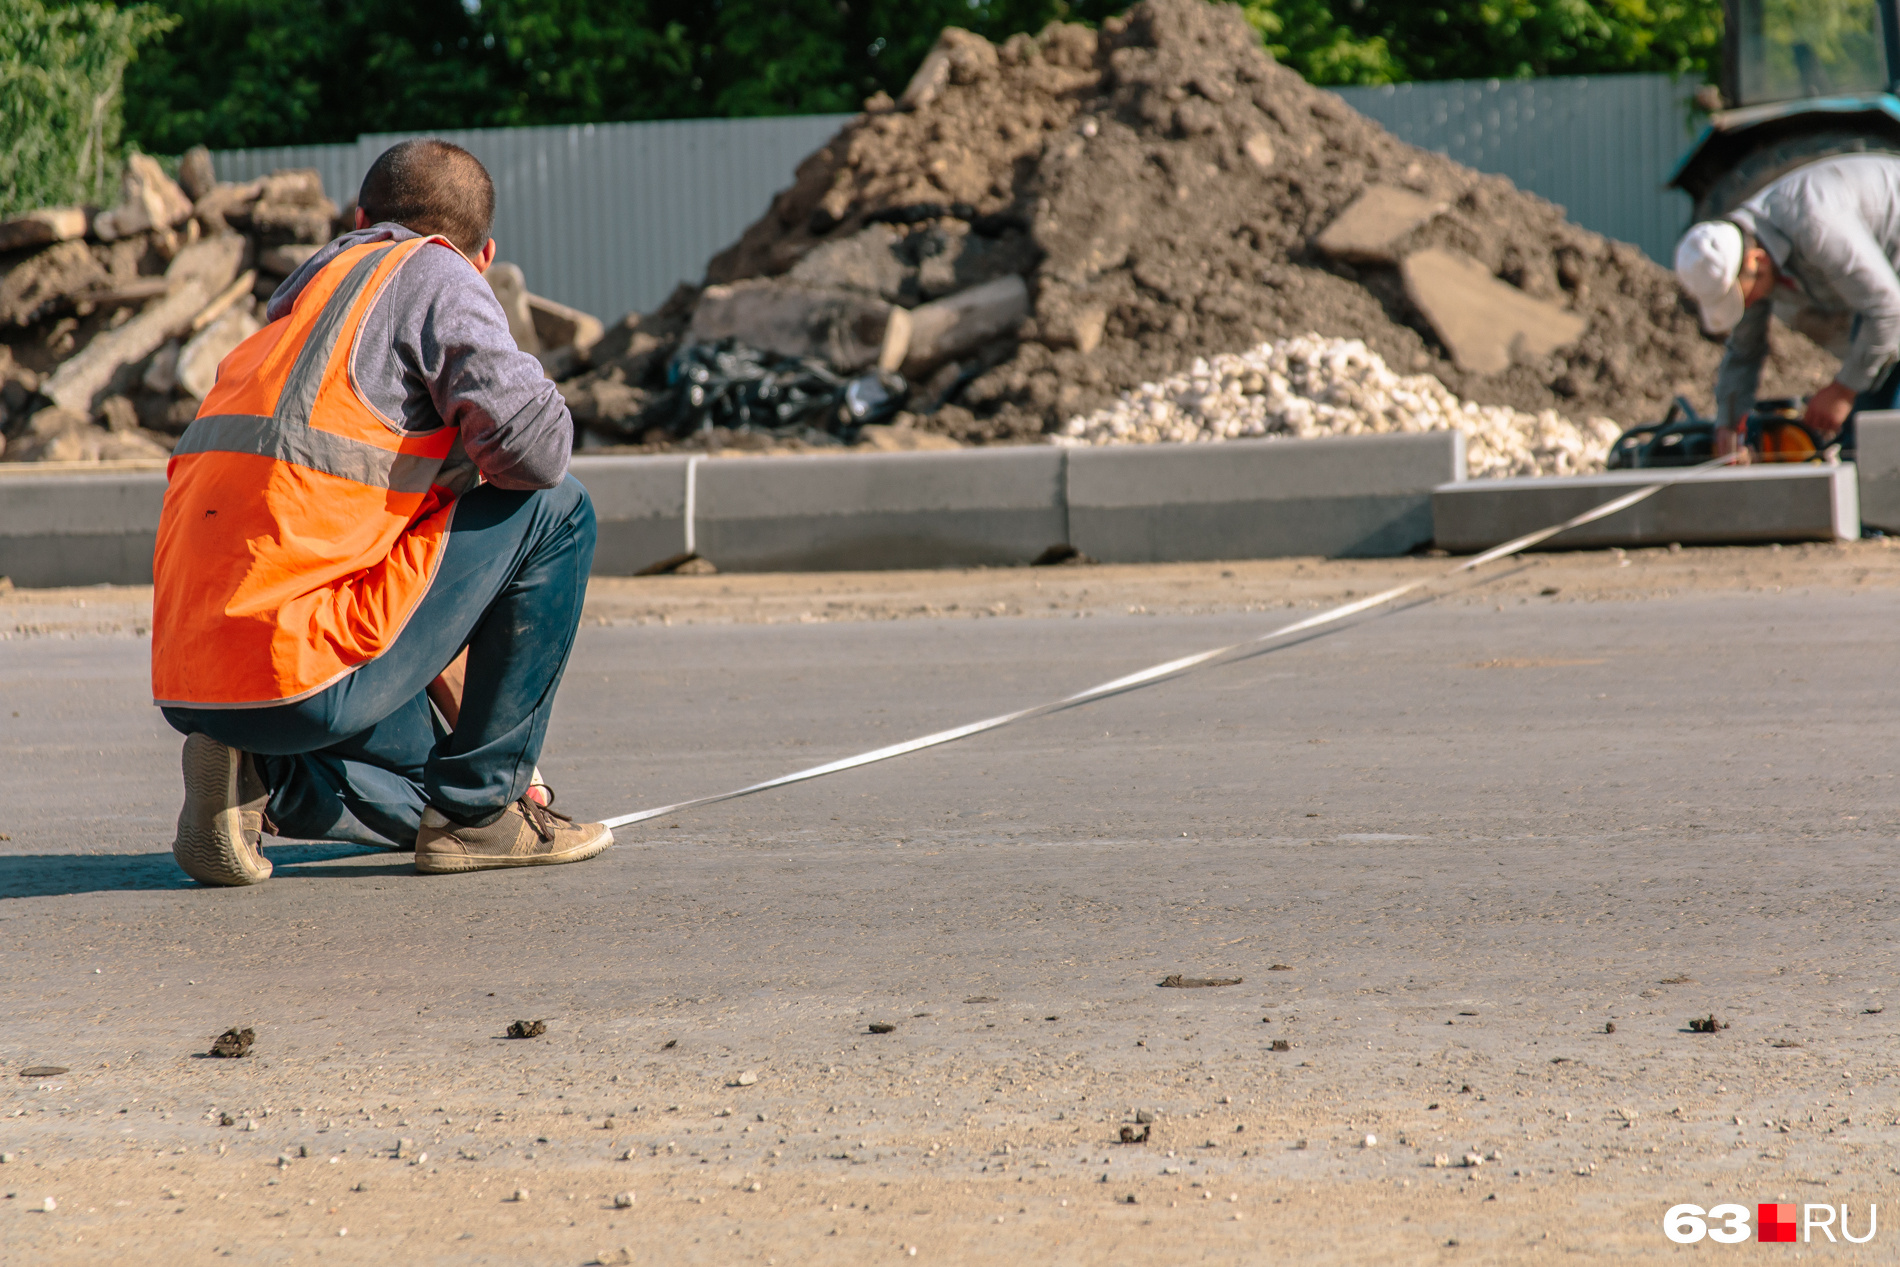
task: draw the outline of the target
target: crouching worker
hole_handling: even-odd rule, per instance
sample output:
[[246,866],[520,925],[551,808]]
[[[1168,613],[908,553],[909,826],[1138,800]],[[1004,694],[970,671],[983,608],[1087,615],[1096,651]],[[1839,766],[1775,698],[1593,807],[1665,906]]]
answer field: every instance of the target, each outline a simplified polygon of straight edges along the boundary
[[385,151],[363,180],[355,229],[327,245],[278,288],[266,309],[267,326],[232,352],[173,456],[156,548],[152,670],[155,700],[184,740],[184,799],[173,852],[182,869],[205,885],[254,885],[272,874],[260,848],[262,834],[415,849],[417,872],[437,873],[580,861],[606,849],[612,833],[552,811],[531,782],[578,622],[595,544],[595,519],[586,491],[567,473],[573,421],[536,360],[513,344],[502,309],[481,276],[494,258],[492,181],[477,159],[453,144],[421,139]]

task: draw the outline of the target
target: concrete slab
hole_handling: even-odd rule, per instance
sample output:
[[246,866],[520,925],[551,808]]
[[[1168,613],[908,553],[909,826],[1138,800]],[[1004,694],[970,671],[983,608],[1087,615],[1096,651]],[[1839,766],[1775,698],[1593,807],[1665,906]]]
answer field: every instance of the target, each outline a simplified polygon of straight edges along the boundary
[[[1720,470],[1672,486],[1633,507],[1555,537],[1541,548],[1551,549],[1858,539],[1861,525],[1855,465],[1787,464]],[[1490,479],[1445,484],[1432,495],[1435,544],[1453,552],[1477,551],[1560,522],[1653,482],[1666,471],[1621,471],[1586,477]]]
[[576,456],[569,469],[587,489],[595,504],[598,534],[593,575],[632,576],[650,565],[691,550],[686,527],[687,456]]
[[1863,525],[1891,533],[1900,533],[1900,411],[1866,411],[1855,418],[1857,474],[1861,521]]
[[1432,539],[1431,490],[1444,482],[1464,479],[1464,436],[1453,431],[1422,434],[1280,441],[1233,441],[1216,444],[1071,448],[1067,485],[1071,545],[1099,561],[1121,563],[1281,557],[1295,555],[1369,557],[1401,555]]
[[1587,327],[1586,318],[1531,296],[1494,276],[1484,265],[1462,253],[1433,248],[1407,255],[1400,268],[1407,297],[1426,318],[1460,369],[1479,374],[1496,374],[1518,361],[1544,357],[1578,339]]
[[[1182,561],[1315,555],[1374,557],[1401,555],[1432,538],[1431,489],[1464,472],[1463,438],[1455,433],[1318,440],[1070,449],[1043,446],[764,458],[579,455],[571,469],[594,498],[599,531],[594,574],[623,577],[692,550],[726,571],[819,571],[1020,565],[1065,542],[1104,562]],[[165,484],[162,464],[142,469],[49,470],[0,466],[0,572],[22,587],[150,582],[150,560]]]
[[1067,538],[1062,492],[1063,451],[1045,446],[949,452],[822,456],[769,459],[725,459],[702,462],[698,469],[697,551],[726,571],[810,570],[815,571],[1023,564]]
[[163,467],[80,472],[34,470],[30,467],[0,468],[0,574],[19,586],[36,587],[102,584],[149,584],[152,579],[152,556],[166,481]]
[[1388,264],[1397,263],[1394,245],[1416,227],[1446,210],[1448,204],[1398,186],[1371,185],[1357,198],[1313,241],[1316,248],[1329,255],[1354,262]]

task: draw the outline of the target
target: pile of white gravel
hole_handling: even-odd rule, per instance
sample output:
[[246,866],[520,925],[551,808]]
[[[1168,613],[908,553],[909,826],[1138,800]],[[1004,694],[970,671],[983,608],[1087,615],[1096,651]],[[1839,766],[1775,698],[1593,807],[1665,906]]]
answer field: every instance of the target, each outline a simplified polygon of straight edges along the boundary
[[1594,417],[1578,423],[1549,409],[1535,414],[1462,401],[1431,375],[1398,375],[1360,340],[1326,338],[1311,333],[1277,342],[1265,342],[1245,352],[1195,360],[1186,372],[1126,392],[1114,406],[1071,419],[1054,439],[1058,444],[1093,445],[1220,441],[1241,438],[1300,438],[1458,429],[1466,434],[1469,472],[1472,477],[1587,474],[1604,470],[1605,454],[1622,429],[1610,418]]

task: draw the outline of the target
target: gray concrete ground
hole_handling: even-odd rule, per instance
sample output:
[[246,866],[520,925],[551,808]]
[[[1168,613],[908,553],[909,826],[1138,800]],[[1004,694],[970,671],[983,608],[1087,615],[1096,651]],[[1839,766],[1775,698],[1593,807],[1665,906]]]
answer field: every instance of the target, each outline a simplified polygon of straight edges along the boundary
[[[136,635],[20,638],[0,644],[0,1013],[1,1259],[26,1263],[229,1254],[242,1261],[842,1263],[924,1261],[1500,1261],[1669,1254],[1662,1215],[1676,1203],[1844,1203],[1856,1237],[1894,1180],[1897,1100],[1893,842],[1899,829],[1893,589],[1681,594],[1584,603],[1541,594],[1520,576],[1496,589],[1382,615],[1269,654],[907,759],[634,827],[596,863],[522,873],[416,878],[406,857],[307,843],[273,847],[277,876],[254,890],[197,890],[170,863],[178,743],[146,701],[145,644]],[[584,629],[544,764],[568,809],[597,816],[709,792],[1045,698],[1265,628],[1270,614],[766,624],[612,624]],[[1891,1261],[1895,1233],[1863,1246],[1814,1238],[1797,1252],[1820,1259]],[[228,1025],[255,1025],[257,1050],[239,1062],[198,1057]],[[1243,979],[1223,988],[1159,989],[1166,974]],[[546,1019],[545,1038],[501,1038],[512,1019]]]

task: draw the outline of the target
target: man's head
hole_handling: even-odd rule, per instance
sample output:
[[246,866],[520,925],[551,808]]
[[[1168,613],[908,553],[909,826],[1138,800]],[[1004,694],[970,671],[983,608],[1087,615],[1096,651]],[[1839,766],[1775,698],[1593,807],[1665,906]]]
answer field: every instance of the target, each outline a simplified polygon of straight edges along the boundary
[[495,201],[493,183],[483,165],[468,151],[447,141],[429,138],[400,142],[382,153],[365,176],[358,198],[358,226],[389,222],[400,224],[420,234],[444,236],[471,260],[488,254]]
[[1776,277],[1772,256],[1749,234],[1730,221],[1708,221],[1695,224],[1679,243],[1675,259],[1675,272],[1682,287],[1698,303],[1703,331],[1712,335],[1725,335],[1735,327],[1746,308],[1767,298],[1772,292]]

